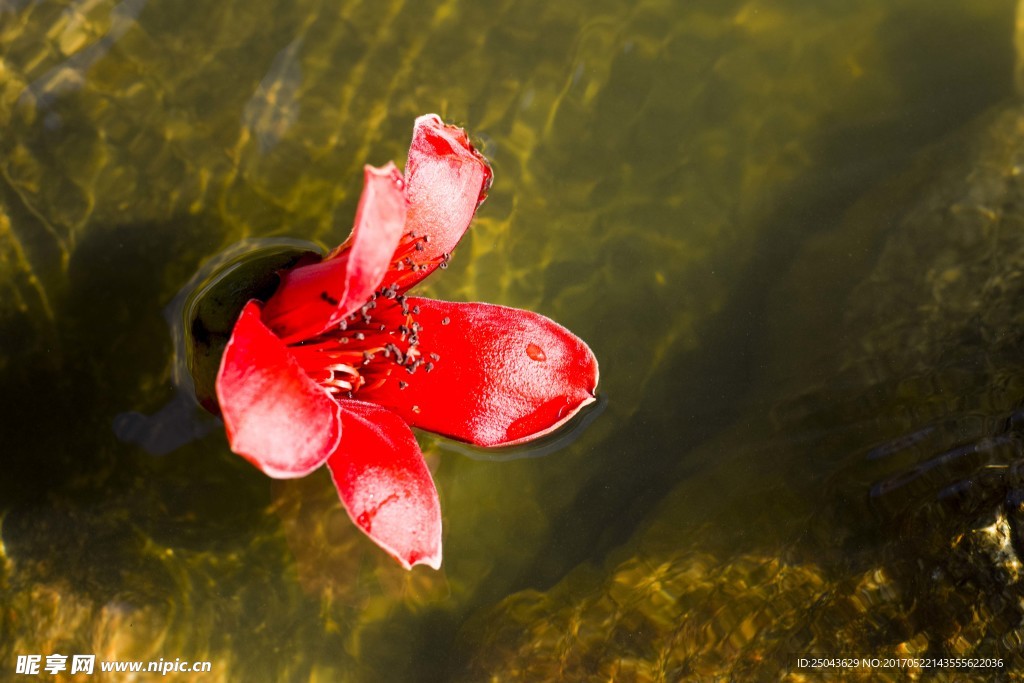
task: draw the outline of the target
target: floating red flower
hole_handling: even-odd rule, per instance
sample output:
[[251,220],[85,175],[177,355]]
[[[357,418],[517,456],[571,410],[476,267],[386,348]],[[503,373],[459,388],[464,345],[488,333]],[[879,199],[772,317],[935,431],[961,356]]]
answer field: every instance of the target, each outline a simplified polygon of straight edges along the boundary
[[404,179],[392,163],[382,168],[366,167],[364,188],[350,238],[322,261],[282,272],[280,286],[264,305],[252,299],[242,310],[223,355],[215,386],[231,449],[274,478],[302,477],[326,462],[346,510],[359,527],[406,568],[422,563],[438,569],[441,561],[441,517],[437,492],[409,425],[485,447],[519,444],[553,431],[593,400],[598,377],[597,361],[586,344],[550,319],[527,311],[480,303],[456,303],[405,296],[407,290],[447,261],[489,188],[492,171],[462,131],[431,115],[417,118]]

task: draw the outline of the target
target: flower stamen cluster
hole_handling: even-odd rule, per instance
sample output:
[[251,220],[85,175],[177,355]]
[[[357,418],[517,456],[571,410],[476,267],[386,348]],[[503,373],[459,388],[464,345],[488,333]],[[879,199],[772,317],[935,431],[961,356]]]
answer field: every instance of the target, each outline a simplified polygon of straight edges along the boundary
[[326,463],[345,509],[360,529],[407,568],[421,563],[437,568],[441,560],[441,515],[438,494],[410,426],[482,446],[512,445],[535,439],[559,427],[594,399],[599,369],[590,348],[566,329],[539,314],[490,304],[445,302],[407,295],[408,290],[436,269],[444,269],[491,183],[491,169],[462,131],[431,115],[418,118],[404,175],[392,164],[366,168],[364,188],[351,237],[324,259],[280,271],[280,287],[265,302],[249,300],[236,321],[217,376],[216,393],[231,448],[271,476],[281,478],[304,476]]

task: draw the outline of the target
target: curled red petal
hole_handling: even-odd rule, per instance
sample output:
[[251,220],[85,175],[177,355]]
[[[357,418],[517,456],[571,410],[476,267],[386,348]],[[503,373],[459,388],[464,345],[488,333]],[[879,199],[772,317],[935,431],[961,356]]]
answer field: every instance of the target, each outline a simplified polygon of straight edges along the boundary
[[441,514],[437,491],[418,445],[408,425],[395,413],[376,405],[353,400],[341,401],[344,436],[339,447],[327,462],[340,498],[350,517],[373,541],[394,557],[407,569],[422,563],[438,570],[441,563]]
[[[416,121],[405,172],[406,192],[409,207],[403,241],[395,255],[395,267],[388,271],[382,284],[386,286],[395,284],[402,292],[428,275],[440,265],[454,249],[468,228],[478,206],[484,199],[493,174],[485,157],[475,150],[464,131],[458,127],[444,124],[438,116],[431,114],[419,117]],[[407,258],[416,267],[412,268],[402,261]]]
[[327,392],[309,378],[283,343],[262,323],[259,304],[250,300],[243,309],[224,352],[216,381],[216,391],[231,449],[274,478],[290,478],[304,476],[322,464],[337,447],[341,436],[340,408]]
[[378,388],[360,393],[360,397],[390,407],[414,426],[482,446],[504,446],[526,442],[550,432],[567,422],[584,406],[594,401],[599,374],[597,360],[588,346],[564,327],[541,315],[517,309],[481,303],[456,303],[409,297],[407,304],[416,314],[421,362],[413,374],[403,370]]
[[406,203],[401,175],[392,162],[381,168],[365,167],[364,186],[351,235],[342,246],[322,262],[284,272],[280,287],[267,302],[263,312],[264,322],[287,343],[315,336],[333,326],[367,302],[383,278],[401,237],[406,221]]

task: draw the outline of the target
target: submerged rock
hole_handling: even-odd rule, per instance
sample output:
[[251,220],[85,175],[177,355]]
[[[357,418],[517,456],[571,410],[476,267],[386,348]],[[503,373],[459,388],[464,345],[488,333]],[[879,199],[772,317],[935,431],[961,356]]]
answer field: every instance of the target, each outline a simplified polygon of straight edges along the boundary
[[[682,481],[634,537],[597,569],[580,569],[546,593],[520,592],[478,618],[464,633],[468,681],[482,676],[634,680],[992,680],[1024,668],[1024,563],[1024,372],[1024,275],[1024,106],[1016,101],[986,114],[961,133],[926,152],[905,174],[884,184],[853,208],[840,226],[807,242],[770,298],[764,374],[733,430],[700,446],[691,459],[707,465]],[[818,669],[797,666],[797,657],[963,657],[989,661],[987,666]]]

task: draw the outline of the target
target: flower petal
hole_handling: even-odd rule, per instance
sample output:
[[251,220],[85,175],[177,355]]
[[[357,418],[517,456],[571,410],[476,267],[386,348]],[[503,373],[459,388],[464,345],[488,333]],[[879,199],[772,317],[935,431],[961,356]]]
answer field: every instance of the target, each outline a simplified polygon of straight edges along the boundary
[[321,262],[283,272],[280,287],[267,302],[263,312],[264,322],[287,343],[314,336],[335,325],[368,301],[385,274],[400,240],[406,221],[406,203],[401,175],[392,162],[381,168],[365,167],[364,186],[351,235],[342,246]]
[[388,406],[414,426],[483,446],[502,446],[523,443],[553,431],[574,416],[584,406],[594,401],[599,370],[595,356],[585,343],[563,327],[541,315],[517,309],[478,303],[455,303],[409,297],[406,305],[419,312],[414,317],[419,326],[419,347],[424,363],[411,375],[404,371],[378,388],[361,392],[360,398]]
[[440,265],[454,249],[468,228],[478,206],[484,199],[492,177],[492,172],[485,158],[473,148],[465,132],[459,127],[444,124],[437,115],[423,115],[416,120],[405,171],[406,195],[409,205],[403,245],[406,249],[395,252],[396,265],[407,257],[418,267],[389,270],[382,284],[386,286],[393,284],[404,291],[428,275]]
[[261,321],[259,303],[250,300],[243,309],[225,349],[216,381],[216,391],[231,449],[274,478],[288,478],[304,476],[322,464],[337,447],[341,436],[340,408],[330,395],[307,376],[282,342]]
[[441,562],[441,514],[437,491],[418,445],[408,425],[395,413],[376,405],[353,400],[341,401],[344,436],[338,450],[328,459],[328,466],[342,502],[352,520],[376,543],[394,557],[407,569],[417,564],[425,564],[437,570]]

